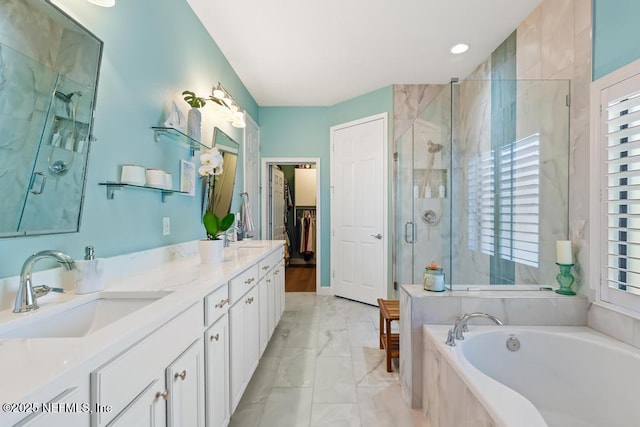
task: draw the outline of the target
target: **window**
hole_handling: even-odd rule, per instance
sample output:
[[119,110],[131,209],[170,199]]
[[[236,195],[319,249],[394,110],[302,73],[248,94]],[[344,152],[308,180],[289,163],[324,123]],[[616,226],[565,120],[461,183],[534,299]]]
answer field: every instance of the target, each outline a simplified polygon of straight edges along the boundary
[[494,151],[485,153],[481,153],[472,157],[468,162],[467,168],[468,172],[468,198],[467,200],[468,216],[469,249],[479,251],[488,255],[494,255],[494,201],[495,197],[494,184]]
[[640,87],[635,90],[627,90],[619,97],[615,85],[607,94],[602,112],[605,152],[605,175],[603,197],[606,208],[606,237],[603,241],[606,253],[605,272],[602,276],[604,286],[610,290],[620,291],[631,294],[640,295]]
[[540,172],[540,147],[539,134],[535,134],[500,148],[499,164],[498,202],[499,216],[499,245],[501,258],[534,267],[538,267],[539,208],[540,192],[539,178]]
[[497,253],[500,258],[522,264],[537,267],[539,262],[539,246],[538,242],[539,230],[540,174],[540,143],[539,134],[535,134],[501,147],[496,158],[494,150],[474,156],[468,162],[468,195],[467,204],[468,210],[469,248],[493,256]]

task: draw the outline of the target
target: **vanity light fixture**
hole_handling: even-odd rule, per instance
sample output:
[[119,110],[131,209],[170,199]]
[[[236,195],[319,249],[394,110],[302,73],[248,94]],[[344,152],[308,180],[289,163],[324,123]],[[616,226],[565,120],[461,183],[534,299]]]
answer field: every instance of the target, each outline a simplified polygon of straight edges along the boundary
[[461,54],[465,52],[469,49],[469,45],[464,43],[460,43],[456,44],[450,48],[450,52],[453,54]]
[[231,95],[218,83],[213,89],[210,99],[222,109],[222,111],[226,113],[226,118],[231,122],[232,126],[239,128],[244,128],[246,125],[244,114],[240,109],[240,108]]
[[115,0],[89,0],[87,1],[91,3],[102,7],[112,7],[116,4]]

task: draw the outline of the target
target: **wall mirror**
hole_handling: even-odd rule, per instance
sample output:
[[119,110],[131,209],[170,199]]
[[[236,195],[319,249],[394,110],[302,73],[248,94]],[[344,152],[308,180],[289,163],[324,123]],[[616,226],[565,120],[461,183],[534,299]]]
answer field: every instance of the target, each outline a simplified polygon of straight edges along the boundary
[[103,43],[80,24],[71,18],[48,0],[3,0],[0,4],[0,114],[0,198],[4,203],[0,219],[0,238],[31,235],[77,232],[79,228],[85,184],[86,165],[92,134],[92,122]]
[[222,131],[216,127],[214,130],[214,146],[218,148],[222,155],[224,160],[223,165],[223,172],[215,182],[214,201],[214,213],[220,218],[228,214],[230,210],[233,194],[235,180],[238,155],[238,145],[235,141]]

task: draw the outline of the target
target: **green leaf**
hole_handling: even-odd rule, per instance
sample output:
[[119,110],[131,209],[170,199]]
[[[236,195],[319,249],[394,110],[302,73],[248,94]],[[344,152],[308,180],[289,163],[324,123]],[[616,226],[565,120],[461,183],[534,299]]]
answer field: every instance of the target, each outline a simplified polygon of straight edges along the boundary
[[235,220],[235,215],[231,213],[222,218],[222,219],[219,224],[220,231],[223,232],[229,229],[233,224]]
[[207,233],[211,238],[215,238],[220,231],[219,220],[217,216],[213,212],[209,211],[205,213],[203,218],[203,222],[205,229]]

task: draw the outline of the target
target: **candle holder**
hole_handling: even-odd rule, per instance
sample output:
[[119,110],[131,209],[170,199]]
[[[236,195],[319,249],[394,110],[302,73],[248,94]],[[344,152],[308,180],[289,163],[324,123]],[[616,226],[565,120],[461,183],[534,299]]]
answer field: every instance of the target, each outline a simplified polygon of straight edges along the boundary
[[561,271],[555,276],[560,286],[561,287],[554,292],[564,295],[576,295],[576,293],[570,289],[575,280],[574,276],[572,275],[570,271],[574,264],[562,264],[556,263]]

